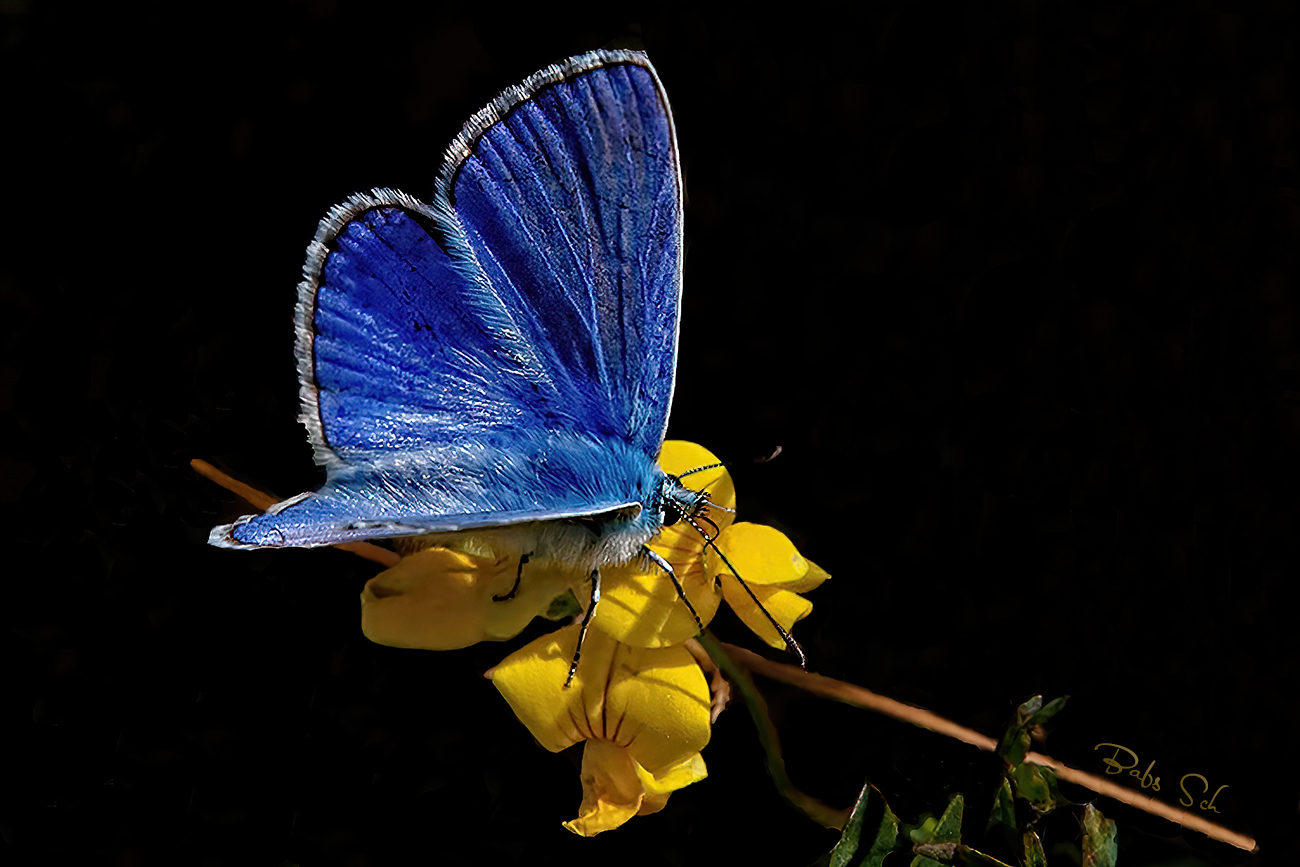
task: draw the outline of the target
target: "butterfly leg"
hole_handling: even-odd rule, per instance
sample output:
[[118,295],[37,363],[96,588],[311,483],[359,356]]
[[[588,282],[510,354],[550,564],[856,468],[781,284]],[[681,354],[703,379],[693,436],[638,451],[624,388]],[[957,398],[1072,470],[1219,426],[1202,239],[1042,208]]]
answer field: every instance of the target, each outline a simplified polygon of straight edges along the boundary
[[564,686],[566,688],[570,687],[576,673],[580,659],[582,646],[591,620],[600,598],[600,579],[599,570],[593,570],[591,574],[591,596],[589,605],[582,619],[576,647]]
[[508,601],[515,596],[521,583],[523,567],[530,560],[531,554],[522,554],[519,561],[516,579],[510,590],[505,595],[495,595],[491,598],[496,602]]
[[705,629],[701,619],[686,594],[684,589],[670,563],[647,546],[642,546],[642,554],[666,573],[670,577],[679,596],[688,609],[700,631]]

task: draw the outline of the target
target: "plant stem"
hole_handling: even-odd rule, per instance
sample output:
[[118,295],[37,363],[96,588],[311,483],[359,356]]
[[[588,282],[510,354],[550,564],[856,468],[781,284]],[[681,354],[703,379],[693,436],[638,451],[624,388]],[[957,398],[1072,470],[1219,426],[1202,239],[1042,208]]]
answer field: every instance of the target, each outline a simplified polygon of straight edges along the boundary
[[789,778],[781,753],[778,735],[770,719],[765,701],[756,688],[746,669],[735,662],[721,643],[706,630],[696,637],[710,657],[739,693],[753,720],[760,742],[765,752],[767,768],[780,795],[793,807],[825,827],[842,829],[851,811],[835,809],[795,787]]
[[[714,641],[722,655],[733,665],[778,681],[799,687],[813,694],[892,717],[953,738],[991,752],[996,750],[998,741],[931,712],[885,697],[859,686],[808,672],[792,665],[772,661],[743,648]],[[1168,820],[1244,850],[1253,851],[1257,847],[1254,839],[1209,821],[1201,816],[1168,804],[1094,775],[1070,767],[1049,756],[1030,751],[1024,761],[1053,769],[1060,778]],[[706,643],[716,662],[711,645]]]

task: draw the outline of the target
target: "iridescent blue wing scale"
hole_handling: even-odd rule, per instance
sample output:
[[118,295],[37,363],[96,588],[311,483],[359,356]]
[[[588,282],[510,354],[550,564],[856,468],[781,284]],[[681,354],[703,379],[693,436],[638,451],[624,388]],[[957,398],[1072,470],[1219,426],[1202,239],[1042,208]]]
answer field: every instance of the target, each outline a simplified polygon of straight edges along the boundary
[[303,421],[328,478],[324,487],[212,532],[213,543],[232,547],[305,545],[596,515],[636,508],[651,496],[673,388],[681,266],[681,188],[674,134],[663,89],[643,54],[602,50],[538,72],[475,115],[448,150],[432,206],[388,189],[354,197],[328,214],[309,249],[296,317]]

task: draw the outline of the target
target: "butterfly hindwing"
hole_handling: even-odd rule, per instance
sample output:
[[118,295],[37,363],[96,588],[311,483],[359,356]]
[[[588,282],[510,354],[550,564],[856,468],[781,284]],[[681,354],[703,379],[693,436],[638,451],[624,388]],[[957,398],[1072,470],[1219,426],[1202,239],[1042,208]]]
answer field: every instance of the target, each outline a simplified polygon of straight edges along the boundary
[[508,314],[479,280],[468,278],[436,240],[438,219],[431,209],[395,191],[377,190],[337,208],[314,246],[299,304],[299,358],[304,422],[311,432],[319,461],[329,467],[363,467],[507,430],[528,429],[540,423],[537,389],[546,385],[537,347],[525,340],[510,337],[497,322]]
[[432,207],[388,189],[354,197],[330,212],[309,251],[298,307],[298,348],[304,422],[329,477],[322,490],[284,502],[271,511],[213,531],[213,542],[229,545],[303,545],[598,514],[637,505],[649,495],[672,392],[680,285],[680,179],[671,121],[661,86],[643,55],[631,52],[593,52],[540,72],[478,112],[450,148]]

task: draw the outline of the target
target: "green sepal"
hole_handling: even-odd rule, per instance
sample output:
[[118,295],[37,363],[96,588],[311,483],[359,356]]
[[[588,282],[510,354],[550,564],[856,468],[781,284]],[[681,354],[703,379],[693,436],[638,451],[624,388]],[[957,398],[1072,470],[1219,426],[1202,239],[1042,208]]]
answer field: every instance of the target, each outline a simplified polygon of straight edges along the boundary
[[564,593],[554,598],[541,616],[548,620],[558,621],[570,618],[582,612],[583,608],[572,590],[566,590]]
[[927,811],[919,816],[915,824],[901,823],[901,827],[911,841],[915,844],[923,844],[931,841],[938,826],[938,818]]

